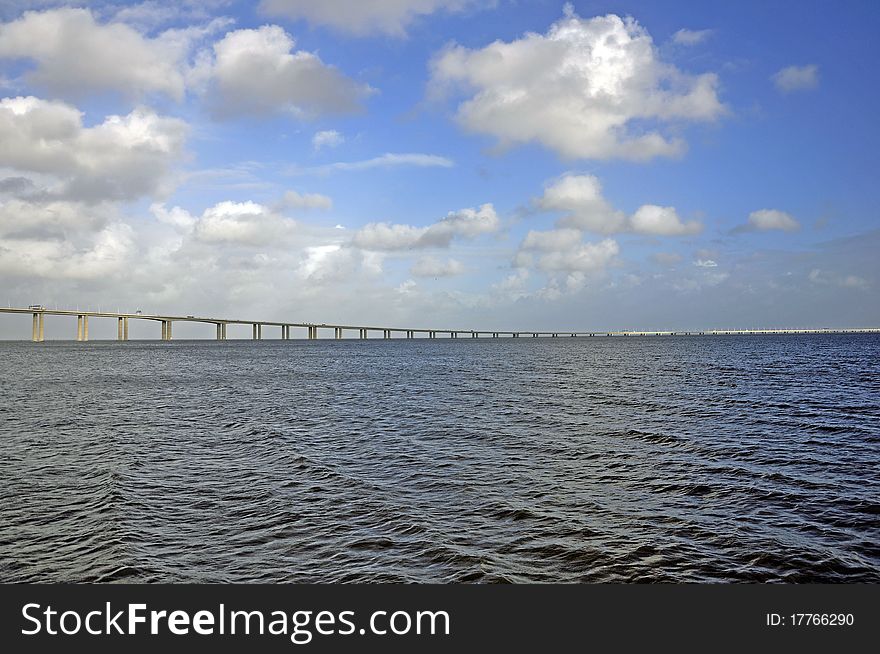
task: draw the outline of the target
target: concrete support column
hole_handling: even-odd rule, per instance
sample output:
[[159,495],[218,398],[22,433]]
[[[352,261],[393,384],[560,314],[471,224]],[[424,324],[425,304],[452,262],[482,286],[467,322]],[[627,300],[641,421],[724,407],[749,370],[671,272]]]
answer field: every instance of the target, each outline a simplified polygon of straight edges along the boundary
[[538,334],[537,333],[534,333],[533,332],[532,337],[537,338],[538,336]]
[[432,331],[429,332],[429,337],[432,339],[436,338],[436,332]]
[[341,327],[338,327],[334,328],[334,335],[335,339],[339,340],[342,339],[343,331]]
[[224,323],[221,326],[221,335],[223,341],[227,340],[227,325],[228,324]]
[[262,326],[263,325],[259,324],[257,326],[257,339],[260,340],[262,339]]
[[40,342],[44,342],[44,314],[40,313],[39,316],[38,337]]
[[33,314],[32,329],[32,342],[38,342],[38,322],[39,314],[35,313]]
[[472,338],[478,338],[478,333],[476,332],[472,332]]
[[124,316],[123,321],[123,340],[128,341],[129,339],[129,318]]
[[172,340],[172,321],[168,320],[170,321],[167,321],[167,340],[170,341]]
[[82,341],[88,341],[89,337],[88,316],[84,314],[83,319],[83,334]]
[[257,338],[257,326],[256,324],[252,324],[252,340],[256,340]]
[[83,316],[78,314],[77,319],[77,328],[76,341],[83,341],[82,335],[83,327],[82,323],[83,321]]
[[117,341],[124,341],[123,326],[123,318],[119,317],[117,321]]
[[161,340],[166,342],[167,338],[167,325],[166,321],[162,320],[161,323]]
[[222,340],[222,328],[220,323],[215,324],[216,330],[216,340]]
[[367,330],[365,329],[359,329],[359,335],[361,339],[367,339]]

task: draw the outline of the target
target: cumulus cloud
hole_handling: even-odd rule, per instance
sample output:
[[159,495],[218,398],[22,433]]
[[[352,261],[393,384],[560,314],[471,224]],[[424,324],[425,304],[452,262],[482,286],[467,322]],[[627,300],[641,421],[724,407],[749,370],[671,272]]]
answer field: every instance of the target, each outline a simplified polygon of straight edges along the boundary
[[425,167],[439,167],[448,168],[453,166],[454,162],[448,158],[436,155],[420,153],[386,153],[379,156],[365,160],[349,162],[340,162],[305,168],[292,168],[288,172],[295,175],[304,174],[327,174],[339,171],[360,171],[378,168],[386,168],[406,166]]
[[694,266],[705,268],[714,268],[718,266],[717,262],[713,260],[709,259],[698,259],[693,262]]
[[605,269],[619,253],[619,245],[614,239],[605,239],[596,243],[585,243],[577,242],[569,244],[559,250],[542,252],[534,260],[534,265],[538,268],[545,271],[553,271],[594,273]]
[[652,255],[653,261],[662,266],[673,266],[681,262],[683,257],[677,253],[658,252]]
[[542,196],[536,200],[536,205],[543,210],[566,212],[558,222],[559,226],[573,228],[603,234],[627,232],[660,236],[679,236],[698,234],[703,228],[698,221],[683,222],[673,207],[665,207],[649,204],[643,205],[630,216],[612,207],[602,194],[601,183],[594,175],[565,174],[546,187]]
[[316,54],[300,50],[294,52],[295,40],[280,27],[275,25],[265,25],[255,29],[243,29],[230,32],[213,45],[213,61],[202,62],[203,76],[209,79],[209,103],[215,117],[261,116],[284,112],[305,118],[327,113],[352,113],[361,109],[363,100],[374,91],[367,85],[357,83],[332,66],[325,64]]
[[207,34],[228,23],[220,19],[201,27],[167,30],[154,38],[146,37],[129,25],[122,22],[99,23],[89,9],[63,7],[40,12],[30,11],[13,21],[0,25],[0,58],[33,61],[34,67],[25,75],[29,82],[62,97],[79,97],[90,91],[118,91],[128,96],[137,97],[153,93],[163,94],[179,101],[184,97],[186,86],[187,60],[194,45]]
[[599,233],[611,233],[623,231],[626,219],[623,213],[613,208],[603,197],[601,183],[594,175],[564,175],[545,188],[543,196],[536,202],[540,208],[549,211],[562,211],[568,213],[558,222],[562,225]]
[[295,191],[286,191],[280,203],[280,208],[286,209],[301,210],[319,209],[328,210],[332,208],[333,204],[332,199],[325,195],[314,193],[299,193]]
[[771,78],[779,91],[786,93],[794,91],[815,89],[819,84],[818,66],[814,64],[802,66],[790,66],[782,69],[775,73]]
[[441,260],[434,257],[426,256],[418,259],[411,268],[411,272],[414,276],[421,277],[449,277],[458,275],[464,273],[464,266],[460,261],[451,258],[445,260]]
[[111,200],[130,200],[159,191],[174,164],[180,160],[187,132],[187,124],[178,119],[160,116],[146,108],[139,108],[124,116],[109,116],[101,123],[93,127],[83,127],[82,115],[75,107],[58,101],[48,101],[31,96],[0,99],[0,165],[22,172],[47,177],[48,186],[42,191],[47,196],[97,202]]
[[261,11],[269,15],[287,18],[295,20],[304,19],[315,25],[325,25],[346,32],[359,35],[374,33],[381,33],[401,36],[405,34],[405,27],[418,17],[431,14],[440,10],[458,11],[467,7],[494,4],[494,0],[359,0],[355,3],[348,0],[322,0],[318,2],[311,0],[262,0],[260,4]]
[[643,205],[629,218],[630,230],[636,233],[663,236],[678,236],[699,234],[702,230],[702,225],[696,221],[683,222],[677,213],[674,207],[665,207],[654,205]]
[[467,130],[494,136],[502,147],[536,141],[566,158],[647,160],[659,156],[681,155],[686,144],[680,139],[661,134],[657,125],[670,121],[712,121],[725,111],[717,95],[718,78],[714,73],[690,75],[661,60],[650,36],[634,19],[611,15],[582,20],[567,5],[565,17],[551,26],[546,34],[529,33],[514,42],[498,41],[475,51],[459,45],[448,46],[431,63],[433,94],[440,95],[457,85],[475,93],[458,106],[457,119]]
[[689,46],[697,45],[703,42],[711,36],[712,30],[708,29],[698,30],[692,30],[683,28],[675,32],[672,38],[673,42],[678,45]]
[[747,223],[736,227],[732,232],[739,233],[755,231],[764,231],[777,230],[791,232],[799,230],[800,226],[796,219],[786,212],[774,209],[761,209],[750,213]]
[[190,232],[197,240],[207,243],[249,246],[270,246],[282,247],[288,242],[296,227],[295,221],[284,217],[265,206],[251,201],[243,202],[222,201],[208,208],[199,216],[194,216],[177,206],[168,211],[161,203],[152,205],[151,210],[157,220],[186,232]]
[[312,138],[312,146],[316,151],[326,147],[332,148],[338,146],[344,142],[344,136],[335,130],[323,130],[315,133]]
[[385,223],[369,223],[356,232],[352,241],[353,245],[364,250],[383,251],[396,251],[431,248],[447,248],[455,238],[470,239],[498,231],[501,224],[492,204],[487,203],[477,209],[469,208],[449,213],[442,219],[426,227],[418,227],[410,225]]

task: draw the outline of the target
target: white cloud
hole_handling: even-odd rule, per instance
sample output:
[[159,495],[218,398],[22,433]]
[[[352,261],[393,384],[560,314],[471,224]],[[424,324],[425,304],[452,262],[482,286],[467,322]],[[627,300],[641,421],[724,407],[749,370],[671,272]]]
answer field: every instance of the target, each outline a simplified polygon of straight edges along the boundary
[[713,260],[709,259],[698,259],[693,262],[694,266],[706,268],[712,268],[717,267],[718,263]]
[[99,23],[89,9],[62,7],[41,12],[29,11],[16,20],[0,25],[0,58],[30,60],[35,67],[26,74],[28,81],[61,97],[78,97],[90,91],[115,90],[132,97],[153,93],[163,94],[179,101],[185,95],[187,59],[195,43],[209,33],[228,23],[220,19],[200,28],[167,30],[154,38],[144,36],[123,22]]
[[808,90],[816,88],[819,82],[818,66],[814,64],[802,66],[790,66],[782,69],[775,73],[772,77],[773,82],[778,90],[785,93],[801,90]]
[[327,210],[331,209],[333,205],[332,199],[325,195],[314,193],[299,193],[295,191],[286,191],[280,203],[281,207],[286,209],[301,210],[320,209]]
[[528,232],[521,245],[521,249],[526,250],[551,251],[563,251],[570,250],[580,245],[581,241],[581,231],[574,229],[554,229],[556,230],[539,231],[531,230]]
[[612,207],[603,196],[601,184],[594,175],[569,175],[561,177],[545,188],[543,196],[537,201],[539,207],[548,211],[560,211],[569,212],[559,221],[559,225],[607,234],[622,231],[625,226],[625,215]]
[[650,36],[635,20],[611,15],[582,20],[568,8],[566,17],[552,25],[546,35],[530,33],[511,43],[498,41],[475,51],[456,44],[448,47],[432,61],[432,91],[436,96],[455,84],[474,91],[474,95],[458,106],[457,119],[468,130],[494,136],[502,147],[535,141],[567,158],[647,160],[657,156],[681,155],[686,145],[678,138],[668,138],[656,128],[657,123],[672,121],[705,121],[717,118],[725,111],[715,92],[718,82],[716,74],[689,75],[660,60]]
[[180,160],[188,129],[186,123],[178,119],[160,116],[145,108],[136,109],[126,116],[108,116],[104,122],[93,127],[83,127],[81,113],[74,107],[58,101],[46,101],[32,96],[0,99],[0,165],[20,171],[50,178],[43,193],[53,196],[97,202],[105,200],[128,200],[159,192],[174,164]]
[[255,29],[243,29],[230,32],[213,45],[214,62],[202,62],[202,75],[209,78],[209,103],[215,116],[222,118],[250,115],[259,116],[285,112],[306,118],[325,113],[351,113],[359,110],[365,97],[373,91],[369,86],[358,83],[347,77],[334,67],[326,64],[315,54],[301,50],[293,51],[295,43],[293,38],[277,25],[265,25]]
[[607,267],[619,253],[619,246],[614,239],[605,239],[597,243],[584,243],[558,251],[544,253],[537,257],[536,265],[539,269],[547,271],[559,271],[593,273],[600,271]]
[[386,153],[377,157],[365,160],[350,162],[339,162],[308,168],[293,168],[288,171],[289,174],[326,174],[338,171],[360,171],[378,168],[385,168],[405,166],[426,167],[441,167],[448,168],[453,166],[454,162],[448,158],[436,155],[417,153]]
[[790,232],[800,230],[800,224],[789,214],[783,211],[772,209],[761,209],[750,213],[747,224],[736,229],[736,231],[759,231],[778,230]]
[[405,27],[418,17],[431,14],[440,10],[457,11],[472,5],[485,5],[494,4],[494,0],[358,0],[354,3],[350,0],[261,0],[260,10],[268,15],[288,18],[293,20],[304,19],[315,25],[326,25],[342,31],[360,35],[372,33],[381,33],[401,36],[405,34]]
[[818,285],[834,285],[845,288],[861,290],[866,290],[870,288],[870,284],[866,278],[857,275],[849,274],[844,275],[815,268],[808,273],[808,278],[811,283]]
[[332,148],[338,146],[344,142],[344,136],[335,130],[323,130],[315,133],[312,138],[312,146],[316,151],[326,147]]
[[854,288],[864,290],[868,288],[869,284],[867,280],[856,275],[847,275],[840,282],[841,286],[848,288]]
[[702,231],[702,225],[696,221],[683,222],[673,207],[663,207],[655,205],[643,205],[631,216],[629,222],[631,231],[636,233],[663,236],[677,236],[698,234]]
[[369,223],[355,233],[352,243],[357,247],[365,250],[384,251],[395,251],[436,247],[447,248],[455,238],[472,239],[484,234],[496,232],[500,227],[500,221],[492,204],[487,203],[477,209],[469,208],[449,213],[446,217],[426,227],[418,227],[402,224],[380,223]]
[[296,230],[297,222],[279,215],[266,206],[251,201],[243,202],[222,201],[204,210],[201,216],[196,217],[180,207],[173,207],[170,211],[160,204],[151,205],[151,211],[160,222],[171,225],[185,232],[190,232],[197,240],[205,243],[238,245],[243,246],[264,246],[284,247]]
[[672,38],[673,42],[679,45],[688,46],[698,45],[703,42],[711,36],[713,31],[709,29],[697,30],[692,30],[683,28],[675,32]]
[[642,206],[629,218],[621,211],[614,209],[603,196],[601,184],[595,176],[567,174],[554,181],[544,189],[544,194],[535,202],[542,210],[567,212],[558,222],[558,226],[573,228],[603,234],[628,232],[661,236],[679,236],[699,233],[703,226],[697,221],[683,222],[673,207],[664,207],[648,204]]
[[657,263],[664,266],[672,266],[682,261],[682,256],[677,253],[657,252],[651,258]]
[[421,277],[449,277],[458,275],[464,273],[464,266],[460,261],[451,258],[444,261],[430,256],[426,256],[418,259],[411,268],[411,272],[414,276]]

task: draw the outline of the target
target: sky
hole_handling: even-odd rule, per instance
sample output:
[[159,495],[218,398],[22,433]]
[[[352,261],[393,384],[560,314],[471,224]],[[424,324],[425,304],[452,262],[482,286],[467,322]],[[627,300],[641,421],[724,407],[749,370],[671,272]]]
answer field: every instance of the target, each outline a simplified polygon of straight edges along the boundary
[[[565,330],[880,326],[880,164],[879,5],[875,2],[555,2],[539,0],[333,0],[67,2],[10,0],[0,4],[0,304],[315,322],[468,329]],[[0,317],[0,338],[27,338],[30,317]],[[180,325],[174,337],[214,335],[211,326]],[[68,324],[49,318],[47,338],[70,338]],[[116,323],[95,320],[91,332],[110,337]]]

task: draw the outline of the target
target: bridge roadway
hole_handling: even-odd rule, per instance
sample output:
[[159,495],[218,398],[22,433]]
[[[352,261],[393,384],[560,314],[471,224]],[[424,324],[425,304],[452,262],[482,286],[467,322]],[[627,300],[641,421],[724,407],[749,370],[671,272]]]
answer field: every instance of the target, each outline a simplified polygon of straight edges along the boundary
[[126,342],[129,338],[129,320],[145,320],[159,322],[161,326],[161,340],[172,341],[173,323],[180,322],[215,324],[217,340],[227,340],[227,326],[231,324],[248,324],[252,326],[252,340],[262,340],[262,327],[267,326],[280,327],[280,339],[290,340],[291,328],[305,328],[308,340],[318,339],[318,329],[333,329],[333,339],[342,339],[345,331],[352,332],[356,331],[360,339],[367,339],[370,332],[381,332],[384,339],[390,339],[396,334],[411,338],[418,334],[427,334],[428,338],[436,338],[439,333],[450,338],[468,337],[474,338],[487,337],[592,337],[739,335],[786,334],[880,333],[880,328],[859,328],[837,329],[826,328],[766,329],[716,329],[665,331],[661,330],[589,331],[513,331],[410,328],[337,324],[234,319],[210,317],[115,312],[50,309],[32,306],[25,308],[0,308],[0,313],[19,314],[33,314],[32,341],[43,342],[45,333],[44,320],[46,315],[77,316],[76,341],[89,341],[89,318],[117,318],[117,340]]

